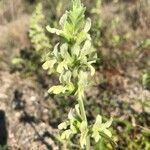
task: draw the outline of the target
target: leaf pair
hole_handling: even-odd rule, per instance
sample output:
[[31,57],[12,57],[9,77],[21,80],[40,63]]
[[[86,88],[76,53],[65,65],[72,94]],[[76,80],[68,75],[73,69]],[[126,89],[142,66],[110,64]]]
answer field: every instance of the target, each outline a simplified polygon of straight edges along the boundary
[[95,142],[98,142],[101,138],[101,133],[102,133],[109,137],[110,139],[112,135],[111,132],[107,129],[111,126],[112,122],[112,118],[108,121],[106,123],[102,123],[102,118],[99,114],[96,119],[96,121],[92,128],[92,137],[94,138]]
[[[68,115],[68,120],[65,121],[58,125],[58,127],[60,130],[64,130],[63,131],[61,135],[61,139],[63,140],[66,140],[70,138],[70,136],[76,134],[79,130],[81,122],[81,116],[79,108],[79,105],[77,105],[76,104],[75,109],[71,109]],[[67,135],[65,134],[69,134],[69,136]]]
[[80,133],[80,141],[79,139],[81,147],[81,148],[85,148],[84,147],[87,143],[86,144],[86,139],[89,133],[89,128],[88,130],[87,122],[81,119],[81,114],[79,109],[79,105],[78,104],[76,105],[74,110],[71,109],[68,115],[68,120],[65,121],[58,125],[58,127],[60,130],[64,130],[63,131],[61,135],[61,139],[63,140],[67,140],[71,138],[70,137],[78,133],[79,135]]
[[58,95],[69,95],[73,92],[75,88],[73,84],[71,83],[69,84],[68,84],[65,86],[61,85],[53,86],[47,91],[50,93],[52,93]]

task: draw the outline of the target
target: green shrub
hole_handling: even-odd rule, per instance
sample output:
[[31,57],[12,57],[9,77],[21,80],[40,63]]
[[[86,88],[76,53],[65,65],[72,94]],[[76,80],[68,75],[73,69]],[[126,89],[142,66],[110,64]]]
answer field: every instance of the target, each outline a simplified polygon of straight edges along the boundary
[[150,90],[150,71],[145,71],[142,76],[142,83],[144,87],[145,88]]
[[[48,53],[49,53],[49,49],[51,49],[51,46],[50,41],[45,32],[45,27],[43,22],[45,21],[45,18],[42,11],[42,3],[38,3],[31,17],[29,27],[29,35],[31,42],[32,48],[28,49],[29,48],[22,49],[20,52],[20,56],[18,56],[14,57],[11,61],[13,71],[14,70],[21,70],[26,73],[30,73],[29,74],[37,71],[37,69],[42,62],[46,61]],[[34,49],[35,51],[32,50]]]
[[53,94],[66,96],[73,95],[76,97],[78,105],[77,103],[74,109],[71,109],[68,115],[68,119],[59,125],[58,128],[62,131],[61,136],[61,140],[68,140],[77,134],[80,135],[80,144],[81,148],[85,148],[85,146],[87,150],[90,150],[90,143],[91,145],[90,139],[93,138],[97,142],[102,138],[111,140],[111,132],[107,129],[111,126],[112,120],[111,119],[105,123],[102,122],[102,116],[98,115],[94,124],[89,124],[84,107],[85,93],[86,88],[90,85],[90,78],[94,75],[95,71],[93,64],[97,59],[97,55],[95,50],[92,45],[92,40],[90,34],[88,33],[91,27],[91,22],[90,18],[85,19],[85,12],[86,8],[81,4],[80,0],[73,0],[73,5],[71,10],[65,12],[65,13],[60,20],[59,25],[60,23],[60,29],[52,28],[49,26],[47,26],[47,30],[51,33],[53,33],[61,37],[60,42],[56,44],[53,50],[48,52],[47,59],[43,65],[44,69],[51,73],[57,74],[59,77],[60,85],[57,85],[50,88],[48,92]]
[[45,31],[43,27],[44,16],[42,12],[42,5],[40,2],[36,7],[35,11],[34,11],[30,21],[30,25],[29,36],[31,38],[31,42],[33,45],[38,55],[40,55],[42,59],[41,60],[41,61],[45,61],[49,50],[51,47],[51,45],[48,37],[46,36]]

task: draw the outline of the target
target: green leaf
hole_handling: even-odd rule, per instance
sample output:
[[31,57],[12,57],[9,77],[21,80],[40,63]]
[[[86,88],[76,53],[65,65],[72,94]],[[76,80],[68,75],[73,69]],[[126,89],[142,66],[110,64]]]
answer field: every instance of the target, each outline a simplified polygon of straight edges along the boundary
[[54,56],[58,59],[59,58],[59,54],[58,49],[59,43],[57,43],[54,48],[53,52]]
[[99,114],[96,118],[96,121],[92,128],[92,136],[95,140],[97,143],[101,137],[101,133],[105,134],[106,135],[110,138],[112,136],[111,132],[106,128],[109,128],[111,126],[112,122],[112,118],[108,121],[106,123],[102,123],[102,118]]
[[79,76],[78,74],[79,81],[80,82],[78,82],[80,86],[86,86],[88,81],[87,79],[88,77],[88,73],[84,71],[80,71]]
[[80,51],[80,46],[77,44],[76,44],[72,47],[72,51],[71,52],[73,56],[77,56],[78,58]]
[[86,139],[88,135],[88,130],[86,121],[82,121],[81,125],[80,126],[80,133],[81,131],[80,142],[81,148],[85,148],[84,147],[86,144]]
[[75,89],[75,88],[74,84],[70,82],[71,83],[67,84],[66,88],[69,93],[72,93]]
[[59,22],[59,23],[63,29],[64,26],[65,21],[66,22],[68,16],[67,12],[68,14],[67,10],[66,12],[61,18]]
[[60,78],[59,78],[62,84],[63,83],[67,84],[71,83],[71,75],[72,75],[70,71],[66,71],[66,72],[61,74]]
[[83,47],[81,51],[81,55],[84,55],[85,56],[91,53],[91,49],[90,51],[91,45],[91,41],[90,40],[86,40]]
[[67,65],[65,61],[63,61],[59,63],[57,67],[57,72],[59,73],[61,73],[65,70],[63,69],[68,69]]
[[109,137],[113,137],[112,136],[111,132],[107,129],[104,129],[103,132],[105,134]]
[[74,125],[73,123],[72,125],[71,123],[70,128],[72,132],[72,134],[76,134],[78,132],[75,126]]
[[101,137],[98,131],[95,132],[94,131],[91,137],[93,137],[96,143],[100,140]]
[[91,26],[91,19],[89,18],[87,18],[86,23],[84,28],[84,32],[86,32],[86,33],[90,30]]
[[81,134],[80,138],[80,142],[81,148],[84,148],[86,145],[87,132],[86,130],[85,132]]
[[95,73],[95,68],[93,67],[94,66],[88,65],[90,69],[91,73],[91,75],[92,77]]
[[54,33],[58,35],[61,35],[62,34],[62,30],[59,30],[55,28],[50,28],[52,27],[48,26],[46,28],[48,32],[53,33],[54,35]]
[[61,57],[64,58],[68,57],[69,53],[68,52],[68,45],[69,44],[65,43],[61,45],[60,49]]
[[113,119],[114,118],[110,118],[108,122],[107,120],[106,124],[105,122],[104,125],[107,129],[108,128],[111,126]]
[[57,71],[58,73],[62,73],[64,70],[64,65],[62,61],[59,65],[58,63]]
[[48,70],[49,68],[53,68],[53,67],[56,62],[56,60],[49,60],[45,62],[42,66],[44,70]]
[[66,122],[62,122],[62,123],[58,125],[58,129],[62,130],[63,129],[67,129],[68,125],[69,125],[69,121],[64,121]]
[[49,69],[49,67],[51,63],[50,61],[46,61],[42,66],[44,70],[45,70]]
[[74,119],[73,109],[71,109],[68,114],[69,121],[70,120],[74,120],[75,118]]
[[78,116],[81,117],[80,108],[79,109],[79,104],[75,105],[75,110]]
[[62,133],[61,138],[62,139],[64,140],[67,139],[65,140],[69,139],[70,135],[71,137],[72,132],[69,128],[68,130],[66,130]]
[[68,51],[68,45],[69,44],[65,43],[61,45],[60,50],[61,58],[65,60],[64,61],[67,63],[65,64],[71,64],[73,62],[73,58],[71,56]]
[[85,131],[86,129],[87,131],[87,125],[86,121],[82,121],[81,125],[80,126],[80,131],[81,133]]
[[97,114],[96,120],[96,124],[101,124],[102,122],[102,116],[98,115]]
[[48,92],[48,93],[59,94],[64,93],[66,90],[66,88],[61,85],[57,85],[59,86],[54,86],[49,89]]
[[72,34],[74,33],[74,29],[73,25],[68,22],[67,21],[64,25],[64,27],[63,32],[64,32],[70,36],[70,37],[74,36]]
[[83,42],[87,37],[87,34],[83,31],[82,31],[78,33],[76,37],[77,44],[78,42],[79,44]]
[[95,123],[93,126],[92,130],[94,134],[96,131],[96,133],[100,131],[98,130],[101,130],[102,121],[102,117],[99,115],[97,115]]

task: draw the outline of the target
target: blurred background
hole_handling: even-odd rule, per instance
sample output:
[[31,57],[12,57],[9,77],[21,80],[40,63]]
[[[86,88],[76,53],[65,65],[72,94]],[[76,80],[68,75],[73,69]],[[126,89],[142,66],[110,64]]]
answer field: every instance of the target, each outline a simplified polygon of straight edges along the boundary
[[[107,120],[111,115],[114,119],[112,127],[113,138],[117,145],[116,150],[150,150],[150,0],[82,0],[87,9],[86,16],[92,18],[92,27],[90,31],[94,46],[97,50],[98,56],[98,60],[95,65],[96,73],[93,79],[93,86],[86,90],[86,95],[87,99],[86,106],[88,119],[92,122],[97,114],[103,115]],[[33,44],[31,42],[29,35],[29,31],[30,21],[38,3],[41,2],[43,7],[43,14],[45,18],[41,21],[45,34],[49,39],[52,46],[58,41],[57,37],[48,33],[45,28],[47,24],[53,27],[59,27],[58,23],[61,16],[70,5],[71,0],[0,0],[0,111],[2,114],[0,117],[0,141],[0,149],[21,150],[45,150],[49,149],[56,150],[79,149],[77,144],[73,145],[71,141],[67,143],[61,143],[55,135],[58,133],[57,126],[67,115],[69,108],[73,106],[76,102],[72,97],[68,98],[58,97],[46,93],[49,87],[58,81],[57,77],[48,75],[42,68],[42,64]],[[104,143],[102,147],[96,146],[95,150],[112,150],[111,146]]]

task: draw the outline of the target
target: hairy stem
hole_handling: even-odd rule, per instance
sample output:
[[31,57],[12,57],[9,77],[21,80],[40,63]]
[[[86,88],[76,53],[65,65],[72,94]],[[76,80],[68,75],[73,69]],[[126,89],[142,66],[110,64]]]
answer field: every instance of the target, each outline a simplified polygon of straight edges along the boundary
[[[87,118],[84,105],[83,98],[83,97],[78,95],[78,101],[81,113],[82,120],[83,119],[86,123],[88,127],[88,125]],[[86,150],[90,150],[90,138],[91,137],[87,136],[86,143]]]

